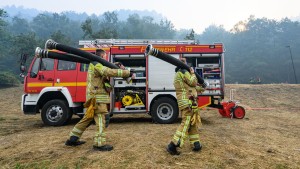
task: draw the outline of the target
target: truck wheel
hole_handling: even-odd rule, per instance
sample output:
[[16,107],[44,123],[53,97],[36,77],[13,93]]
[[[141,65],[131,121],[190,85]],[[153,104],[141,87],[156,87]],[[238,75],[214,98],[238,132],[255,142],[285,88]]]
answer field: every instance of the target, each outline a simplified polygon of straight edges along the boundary
[[178,118],[179,112],[177,104],[173,99],[166,97],[162,97],[155,101],[151,109],[151,115],[153,120],[158,123],[164,124],[168,124],[173,122]]
[[66,103],[62,100],[61,100],[55,99],[57,100],[52,100],[47,102],[43,107],[41,113],[41,117],[44,124],[52,126],[61,126],[65,124],[69,119],[71,115],[71,112]]

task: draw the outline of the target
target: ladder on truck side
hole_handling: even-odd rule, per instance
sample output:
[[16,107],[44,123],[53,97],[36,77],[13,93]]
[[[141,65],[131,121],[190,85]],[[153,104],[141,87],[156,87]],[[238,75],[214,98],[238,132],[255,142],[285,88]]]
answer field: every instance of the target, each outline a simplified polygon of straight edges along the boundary
[[195,40],[169,40],[151,39],[98,39],[94,40],[80,40],[79,42],[79,46],[85,48],[97,48],[110,47],[116,45],[139,45],[158,44],[196,44]]

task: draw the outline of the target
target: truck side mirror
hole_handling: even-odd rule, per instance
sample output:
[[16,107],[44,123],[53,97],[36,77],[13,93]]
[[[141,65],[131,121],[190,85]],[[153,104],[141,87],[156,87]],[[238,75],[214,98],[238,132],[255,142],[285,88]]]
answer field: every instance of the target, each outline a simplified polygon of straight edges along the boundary
[[23,78],[25,77],[24,72],[25,74],[26,68],[26,66],[22,64],[20,66],[20,70],[21,72],[19,76]]
[[37,73],[33,72],[30,72],[30,77],[32,78],[36,78],[37,77]]
[[24,78],[26,76],[22,73],[20,73],[19,77]]
[[26,66],[25,66],[27,58],[28,58],[28,55],[26,54],[22,54],[20,58],[20,70],[21,72],[19,76],[23,78],[26,76],[24,75],[26,71]]
[[26,70],[26,66],[24,65],[20,65],[20,69],[21,73],[24,73]]

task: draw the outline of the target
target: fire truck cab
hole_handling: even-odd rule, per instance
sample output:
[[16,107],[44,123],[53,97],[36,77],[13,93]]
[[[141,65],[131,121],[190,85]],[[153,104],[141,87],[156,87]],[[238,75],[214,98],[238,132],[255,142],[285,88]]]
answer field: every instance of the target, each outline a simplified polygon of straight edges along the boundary
[[[192,67],[209,85],[203,93],[199,94],[199,99],[198,104],[200,108],[207,106],[219,108],[222,107],[221,102],[224,98],[224,49],[222,43],[208,44],[197,44],[192,40],[174,41],[176,40],[136,40],[114,39],[79,40],[79,45],[81,49],[89,52],[95,53],[96,49],[100,48],[105,50],[107,54],[106,60],[113,62],[121,62],[126,68],[131,69],[135,72],[136,78],[129,82],[121,78],[111,78],[110,82],[113,87],[111,95],[110,113],[115,114],[148,113],[156,123],[172,123],[178,118],[179,113],[173,81],[176,67],[153,56],[144,54],[147,44],[152,44],[154,48],[166,53],[176,58],[186,58],[188,65]],[[83,104],[85,101],[87,64],[59,60],[47,58],[41,58],[35,57],[30,66],[24,80],[24,93],[22,96],[22,109],[25,114],[32,114],[41,113],[41,117],[44,123],[48,125],[57,126],[64,125],[71,119],[73,114],[84,116]]]

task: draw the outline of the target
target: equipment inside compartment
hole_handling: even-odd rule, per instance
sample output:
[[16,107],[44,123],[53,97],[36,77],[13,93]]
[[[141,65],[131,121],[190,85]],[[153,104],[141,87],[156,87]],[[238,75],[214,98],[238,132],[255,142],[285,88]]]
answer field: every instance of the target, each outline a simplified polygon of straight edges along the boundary
[[145,95],[145,91],[144,89],[134,88],[135,89],[129,88],[118,88],[120,89],[116,89],[115,94],[116,92],[115,102],[117,103],[121,103],[121,108],[125,108],[130,109],[128,108],[137,109],[144,109],[145,107],[146,98]]

